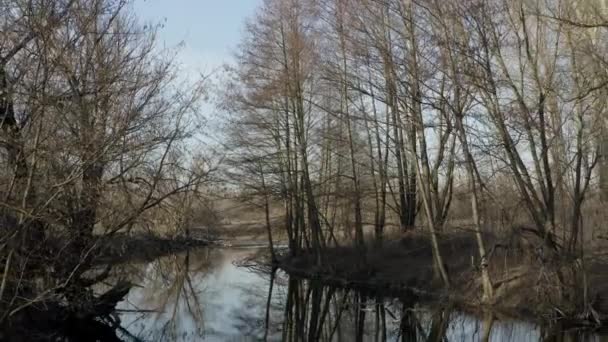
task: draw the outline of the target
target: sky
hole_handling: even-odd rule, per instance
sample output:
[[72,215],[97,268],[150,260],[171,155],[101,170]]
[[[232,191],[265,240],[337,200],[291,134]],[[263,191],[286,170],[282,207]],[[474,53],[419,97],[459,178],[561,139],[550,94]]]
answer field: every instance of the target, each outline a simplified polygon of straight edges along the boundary
[[185,72],[200,72],[207,74],[220,67],[224,63],[230,61],[232,55],[240,41],[240,36],[244,29],[245,20],[254,15],[257,7],[263,0],[134,0],[134,7],[138,17],[146,23],[163,23],[164,27],[159,32],[160,43],[164,43],[168,47],[175,47],[183,41],[184,45],[179,55],[179,61],[183,67]]
[[[258,7],[264,0],[133,0],[133,6],[136,14],[143,24],[164,24],[158,33],[159,45],[169,48],[176,47],[183,43],[178,53],[177,62],[181,75],[177,76],[183,80],[196,81],[202,76],[219,76],[223,64],[231,62],[245,28],[246,20],[254,16]],[[223,138],[221,126],[221,120],[216,120],[217,117],[222,117],[224,113],[216,107],[212,100],[202,102],[199,114],[205,118],[207,129],[202,130],[195,134],[191,143],[191,147],[201,143],[210,146],[221,145]]]

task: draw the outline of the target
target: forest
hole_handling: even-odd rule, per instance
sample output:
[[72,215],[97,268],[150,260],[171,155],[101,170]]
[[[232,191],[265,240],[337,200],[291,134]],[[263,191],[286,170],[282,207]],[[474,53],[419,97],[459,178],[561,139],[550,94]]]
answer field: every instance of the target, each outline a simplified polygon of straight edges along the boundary
[[[289,256],[275,256],[280,264],[314,277],[337,276],[350,284],[375,278],[387,287],[413,272],[420,288],[428,288],[429,281],[463,295],[462,301],[511,306],[538,304],[539,312],[556,310],[560,315],[583,317],[599,321],[603,283],[608,166],[607,161],[607,11],[603,1],[423,1],[378,0],[265,1],[257,16],[249,21],[233,67],[228,70],[220,103],[228,110],[228,176],[264,211],[271,249],[275,233],[287,240]],[[432,277],[426,279],[420,264],[431,267]]]
[[[563,319],[584,326],[603,326],[608,320],[607,258],[608,146],[608,8],[607,0],[265,0],[247,21],[233,61],[212,76],[183,78],[175,61],[181,49],[165,47],[157,38],[163,24],[142,23],[129,0],[2,0],[0,12],[0,327],[15,334],[37,321],[41,331],[62,321],[85,324],[102,336],[105,327],[120,325],[113,310],[134,285],[115,275],[115,262],[135,255],[148,257],[210,244],[229,230],[223,226],[230,216],[217,208],[222,201],[242,205],[235,216],[248,215],[261,227],[269,255],[265,263],[288,273],[342,286],[453,301],[465,309],[493,308]],[[217,113],[210,122],[203,109],[210,102]],[[216,237],[194,238],[201,226]],[[198,138],[218,134],[219,144]]]

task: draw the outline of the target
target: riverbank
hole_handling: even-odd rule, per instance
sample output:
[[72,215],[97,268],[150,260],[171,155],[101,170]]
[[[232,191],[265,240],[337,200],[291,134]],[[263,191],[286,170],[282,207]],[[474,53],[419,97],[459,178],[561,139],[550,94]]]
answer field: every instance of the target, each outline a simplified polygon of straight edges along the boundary
[[[101,237],[97,243],[95,263],[100,264],[112,264],[133,261],[140,261],[144,262],[153,260],[159,257],[170,254],[175,254],[189,250],[204,247],[224,247],[237,248],[268,247],[267,239],[259,238],[252,238],[248,235],[238,235],[228,236],[220,235],[198,234],[188,237],[183,236],[167,237],[150,234],[136,234],[132,235],[122,234],[118,234],[110,237]],[[277,242],[276,246],[283,245]]]
[[128,235],[124,234],[120,234],[109,237],[104,237],[99,240],[97,256],[95,259],[97,264],[112,264],[130,261],[150,261],[162,256],[182,252],[190,249],[211,246],[221,246],[224,241],[217,239],[197,239],[182,237],[163,237],[150,234]]
[[[482,302],[482,289],[473,233],[460,233],[443,236],[440,240],[440,250],[450,277],[449,289],[435,275],[431,243],[425,235],[413,233],[397,239],[385,241],[381,247],[368,246],[365,252],[350,246],[326,249],[323,253],[323,262],[321,266],[316,265],[313,255],[303,252],[295,257],[287,255],[280,257],[277,266],[293,276],[318,279],[329,285],[357,289],[384,296],[412,297],[422,301],[450,302],[467,311],[479,312],[490,310],[508,316],[528,319],[539,322],[558,321],[571,326],[595,327],[604,326],[608,323],[608,290],[605,286],[607,263],[600,261],[586,263],[587,304],[581,303],[582,281],[580,274],[573,272],[572,267],[580,267],[581,260],[574,262],[575,266],[548,261],[540,261],[521,244],[506,246],[499,241],[493,241],[492,246],[500,246],[504,248],[492,248],[490,262],[491,276],[494,287],[494,297],[492,303]],[[559,277],[562,286],[557,285]]]

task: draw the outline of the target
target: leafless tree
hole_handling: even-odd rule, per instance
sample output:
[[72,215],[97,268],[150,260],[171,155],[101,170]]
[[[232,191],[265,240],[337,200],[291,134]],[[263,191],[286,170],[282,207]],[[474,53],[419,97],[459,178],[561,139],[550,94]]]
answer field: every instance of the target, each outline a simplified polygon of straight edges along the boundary
[[[96,275],[89,272],[102,239],[138,225],[142,216],[173,196],[195,190],[207,177],[209,166],[194,167],[193,158],[183,153],[181,148],[198,124],[197,106],[204,92],[202,82],[182,87],[171,59],[173,52],[159,50],[155,37],[156,28],[138,24],[127,1],[77,0],[51,2],[11,0],[2,3],[0,46],[2,137],[5,165],[2,175],[2,260],[4,265],[2,313],[6,318],[35,303],[69,293],[68,288],[85,288],[107,276],[107,271]],[[42,289],[32,281],[44,273]],[[67,296],[68,301],[79,299]]]

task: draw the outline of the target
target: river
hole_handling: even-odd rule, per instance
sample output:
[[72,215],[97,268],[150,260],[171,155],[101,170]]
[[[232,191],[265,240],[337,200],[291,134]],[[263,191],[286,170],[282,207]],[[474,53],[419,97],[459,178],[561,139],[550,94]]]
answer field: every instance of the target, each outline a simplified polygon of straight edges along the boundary
[[134,263],[118,267],[117,276],[137,284],[117,307],[121,322],[118,337],[127,341],[303,341],[515,341],[608,341],[608,338],[598,333],[585,333],[542,326],[529,322],[491,317],[479,318],[459,312],[443,305],[426,306],[396,298],[371,298],[357,291],[331,288],[314,281],[291,279],[282,271],[272,275],[268,271],[254,267],[250,261],[261,250],[254,248],[204,248],[176,255],[166,256],[149,263]]

